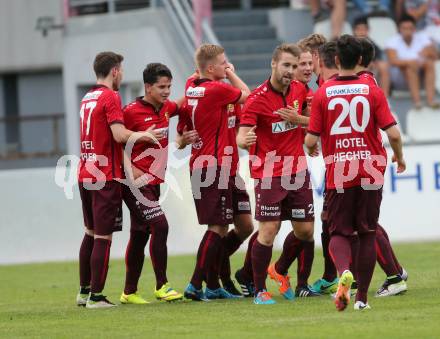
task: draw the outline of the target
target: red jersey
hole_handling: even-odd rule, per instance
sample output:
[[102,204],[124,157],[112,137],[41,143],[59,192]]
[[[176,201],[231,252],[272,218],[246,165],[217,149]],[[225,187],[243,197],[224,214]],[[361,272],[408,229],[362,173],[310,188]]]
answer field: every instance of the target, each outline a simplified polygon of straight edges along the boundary
[[375,78],[373,73],[365,70],[366,71],[361,71],[357,73],[357,74],[359,78],[364,80],[371,86],[378,86],[378,84]]
[[[224,157],[234,157],[234,152],[237,152],[236,147],[236,143],[231,144],[231,134],[230,130],[233,129],[235,134],[236,105],[233,105],[241,98],[241,90],[221,81],[214,81],[207,79],[195,79],[191,78],[187,81],[185,94],[186,98],[185,102],[187,117],[180,119],[178,126],[178,132],[182,135],[185,124],[190,129],[195,129],[199,136],[199,140],[192,145],[192,149],[190,161],[190,169],[207,167],[215,165],[220,167],[224,162]],[[236,162],[232,161],[231,168],[231,175],[234,175],[236,171]],[[217,160],[216,164],[208,160],[209,156],[213,157]],[[238,162],[238,152],[236,156]]]
[[166,168],[168,157],[168,137],[169,119],[178,114],[178,108],[176,103],[168,100],[164,103],[160,109],[156,110],[154,106],[144,100],[143,97],[138,97],[135,101],[127,105],[124,109],[124,118],[126,128],[135,131],[145,131],[154,124],[156,130],[161,129],[164,134],[164,138],[159,141],[159,144],[155,143],[138,143],[134,144],[131,154],[131,160],[134,166],[142,170],[143,172],[151,175],[148,185],[156,185],[164,182]]
[[84,96],[81,102],[80,119],[80,132],[81,148],[80,161],[78,171],[78,182],[88,181],[95,182],[110,181],[116,178],[122,178],[122,146],[114,140],[110,127],[110,125],[117,123],[123,124],[124,122],[120,98],[119,94],[103,85],[96,85]]
[[376,86],[370,86],[368,82],[356,76],[344,76],[326,81],[316,93],[312,102],[312,112],[308,132],[321,137],[322,151],[326,165],[326,185],[327,189],[344,188],[363,185],[362,179],[367,179],[368,183],[383,184],[383,176],[386,166],[386,152],[378,135],[380,128],[384,130],[396,124],[395,120],[390,111],[385,97],[381,89]]
[[311,108],[311,104],[313,97],[314,93],[312,88],[310,88],[306,83],[305,85],[307,93],[306,96],[306,101],[307,105],[306,107],[310,109]]
[[285,96],[273,88],[269,79],[252,92],[248,98],[244,106],[240,122],[240,126],[257,126],[256,131],[257,139],[256,144],[249,149],[251,177],[256,178],[288,176],[307,169],[307,164],[303,147],[303,135],[302,130],[299,126],[283,120],[279,115],[274,113],[281,108],[291,106],[298,109],[298,113],[301,114],[301,110],[306,100],[307,91],[303,83],[296,81],[292,81]]

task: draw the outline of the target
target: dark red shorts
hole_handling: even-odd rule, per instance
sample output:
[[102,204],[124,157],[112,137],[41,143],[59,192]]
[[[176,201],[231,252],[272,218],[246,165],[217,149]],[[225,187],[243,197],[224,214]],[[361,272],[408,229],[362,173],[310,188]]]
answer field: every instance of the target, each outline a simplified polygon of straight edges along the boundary
[[84,222],[86,228],[94,231],[95,235],[109,235],[115,232],[122,230],[122,190],[121,183],[114,181],[107,181],[101,190],[89,190],[85,188],[83,183],[79,181],[79,189],[82,202],[82,206]]
[[138,189],[138,194],[141,194],[140,199],[135,196],[130,188],[130,187],[124,185],[123,190],[123,199],[130,211],[131,226],[131,230],[150,232],[151,223],[152,225],[158,220],[165,217],[159,202],[160,194],[160,185],[146,185]]
[[255,190],[256,204],[255,219],[259,221],[277,221],[292,220],[301,222],[310,221],[314,221],[314,216],[313,193],[310,187],[310,176],[308,170],[289,177],[278,177],[262,179],[257,179]]
[[232,200],[233,214],[236,215],[247,214],[251,214],[251,210],[249,196],[245,188],[245,183],[243,179],[238,175],[230,177],[229,182],[232,192]]
[[[198,220],[200,225],[228,225],[232,223],[234,214],[251,214],[250,205],[248,193],[243,189],[244,185],[242,178],[233,176],[223,175],[220,174],[220,168],[215,169],[209,168],[194,169],[191,174],[191,182],[193,194]],[[211,182],[207,187],[200,187],[200,182]]]
[[338,193],[336,189],[331,189],[327,190],[328,211],[328,218],[330,233],[343,235],[347,236],[352,235],[355,231],[359,233],[365,233],[376,229],[378,221],[382,196],[382,188],[374,190],[364,190],[360,185],[355,187],[345,188],[343,193]]

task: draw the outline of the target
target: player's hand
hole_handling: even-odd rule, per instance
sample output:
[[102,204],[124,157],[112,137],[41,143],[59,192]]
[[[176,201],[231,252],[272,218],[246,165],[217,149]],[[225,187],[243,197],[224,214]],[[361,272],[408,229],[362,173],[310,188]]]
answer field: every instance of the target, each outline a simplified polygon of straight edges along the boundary
[[229,69],[233,72],[235,72],[235,67],[232,63],[228,62],[227,65],[227,69]]
[[245,140],[246,147],[249,147],[255,144],[257,139],[257,136],[255,132],[256,128],[256,126],[254,126],[246,133]]
[[308,151],[309,156],[312,157],[316,157],[320,155],[320,151],[318,143],[317,143],[313,149],[309,150]]
[[284,120],[292,123],[297,124],[299,123],[299,117],[298,110],[290,106],[286,106],[288,107],[281,108],[274,113],[277,114]]
[[156,130],[155,127],[156,126],[154,123],[153,125],[149,127],[146,131],[147,135],[148,133],[147,137],[149,140],[148,142],[152,143],[156,143],[158,141],[162,140],[164,137],[164,131],[162,130]]
[[403,158],[399,159],[395,156],[397,155],[393,155],[392,158],[392,162],[398,163],[397,164],[397,173],[403,173],[406,169],[406,163],[404,159]]
[[192,144],[198,140],[199,138],[198,132],[195,130],[190,130],[189,132],[186,125],[183,130],[182,137],[181,141],[186,145]]

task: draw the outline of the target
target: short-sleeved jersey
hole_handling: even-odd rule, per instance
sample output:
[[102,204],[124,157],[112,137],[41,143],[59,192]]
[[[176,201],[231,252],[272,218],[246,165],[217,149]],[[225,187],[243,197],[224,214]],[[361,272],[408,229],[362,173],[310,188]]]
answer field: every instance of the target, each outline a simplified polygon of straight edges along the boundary
[[306,83],[305,85],[307,93],[306,96],[306,100],[307,108],[311,109],[311,104],[313,97],[314,93],[312,88],[310,88]]
[[136,143],[133,147],[131,154],[131,160],[134,166],[140,169],[145,173],[152,175],[151,180],[147,184],[154,185],[159,184],[164,182],[166,168],[168,157],[168,139],[169,119],[179,113],[177,103],[168,100],[162,105],[160,109],[156,110],[154,106],[143,99],[143,97],[138,97],[135,101],[127,105],[124,109],[124,116],[125,126],[129,129],[135,131],[145,131],[153,125],[155,125],[155,130],[162,130],[164,134],[164,138],[159,141],[159,144],[155,143]]
[[321,137],[322,151],[326,165],[326,189],[345,188],[363,185],[362,179],[367,179],[370,183],[383,184],[383,176],[386,166],[386,152],[381,140],[378,136],[379,128],[384,130],[396,124],[395,120],[389,109],[386,99],[381,89],[377,86],[371,86],[365,79],[361,79],[357,76],[345,76],[329,80],[316,92],[312,102],[312,110],[308,132]]
[[251,177],[258,178],[288,176],[307,169],[307,164],[303,147],[303,135],[302,130],[298,125],[285,121],[275,112],[281,108],[291,106],[298,109],[298,113],[301,114],[301,109],[306,101],[306,97],[307,93],[304,84],[293,80],[285,95],[274,89],[269,79],[251,93],[244,105],[240,122],[240,126],[256,126],[255,132],[257,136],[256,144],[249,149]]
[[119,94],[103,85],[96,85],[84,96],[81,102],[80,117],[80,132],[81,148],[80,161],[78,171],[78,180],[81,182],[88,181],[95,182],[110,181],[117,178],[122,178],[122,146],[114,140],[110,127],[113,124],[118,123],[123,124],[124,122],[120,98]]
[[[222,166],[225,159],[229,159],[236,151],[236,145],[231,145],[230,128],[235,130],[236,108],[236,102],[241,98],[241,90],[221,81],[214,81],[207,79],[195,79],[191,78],[187,81],[185,93],[185,108],[186,118],[179,119],[178,132],[182,135],[185,124],[188,128],[188,130],[195,129],[199,136],[199,140],[192,144],[192,149],[190,161],[190,170],[197,168],[202,168],[215,165]],[[236,171],[231,164],[231,175],[235,174]]]

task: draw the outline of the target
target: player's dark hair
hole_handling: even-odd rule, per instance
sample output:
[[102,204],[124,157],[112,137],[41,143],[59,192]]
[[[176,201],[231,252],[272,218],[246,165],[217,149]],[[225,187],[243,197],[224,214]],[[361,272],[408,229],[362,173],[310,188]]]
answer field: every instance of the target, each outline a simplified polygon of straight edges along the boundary
[[277,61],[279,60],[282,53],[288,53],[294,56],[299,58],[301,53],[300,49],[297,45],[290,43],[291,44],[285,43],[279,45],[275,48],[273,52],[272,59],[273,61]]
[[366,68],[370,65],[375,56],[375,49],[373,44],[370,39],[366,38],[361,38],[359,39],[362,49],[362,59],[360,65]]
[[339,59],[342,68],[347,70],[352,69],[357,65],[362,54],[362,48],[361,44],[358,39],[351,35],[345,34],[338,39],[336,43],[336,53]]
[[368,20],[367,16],[360,16],[356,18],[355,18],[353,22],[352,27],[353,31],[357,26],[363,25],[367,25],[365,26],[369,27]]
[[337,67],[336,62],[335,64],[336,48],[336,42],[334,41],[330,41],[319,47],[318,54],[319,52],[319,57],[322,61],[325,67],[329,69],[336,69]]
[[106,78],[110,72],[114,67],[119,67],[124,58],[122,55],[113,52],[107,51],[105,52],[101,52],[96,55],[93,66],[95,74],[96,74],[97,78]]
[[405,22],[412,22],[415,26],[416,24],[416,19],[414,17],[407,13],[405,13],[399,18],[398,22],[398,26]]
[[152,85],[157,82],[160,77],[167,77],[172,80],[172,74],[170,70],[166,65],[159,63],[151,63],[146,66],[146,67],[143,72],[143,78],[144,84],[148,84]]

